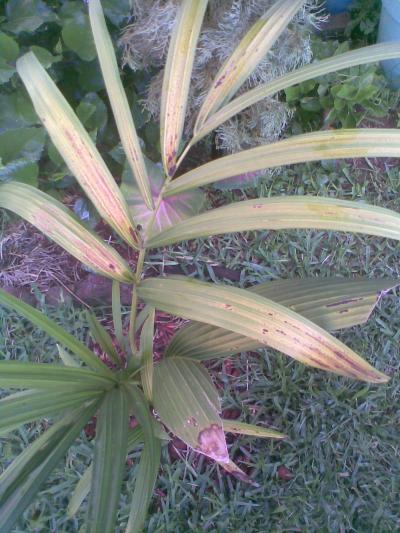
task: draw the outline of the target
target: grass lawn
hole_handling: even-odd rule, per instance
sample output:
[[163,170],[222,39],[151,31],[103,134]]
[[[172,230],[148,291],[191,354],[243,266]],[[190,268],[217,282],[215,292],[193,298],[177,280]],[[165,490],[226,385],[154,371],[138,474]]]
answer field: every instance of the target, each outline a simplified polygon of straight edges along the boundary
[[[368,385],[307,368],[271,350],[231,358],[228,363],[211,365],[210,369],[221,395],[226,416],[240,414],[242,421],[270,425],[288,434],[289,440],[280,443],[245,437],[229,440],[231,454],[240,465],[248,469],[261,488],[250,487],[225,474],[207,460],[183,449],[164,448],[162,465],[146,532],[214,531],[219,532],[390,532],[400,531],[400,409],[400,304],[398,291],[388,294],[382,299],[368,324],[338,333],[340,338],[379,369],[394,377],[386,386]],[[400,244],[382,239],[329,232],[292,231],[256,233],[205,239],[163,252],[164,261],[179,265],[185,256],[195,268],[198,279],[218,279],[213,268],[223,265],[240,273],[240,287],[267,279],[312,276],[399,276]],[[356,167],[343,163],[300,165],[286,170],[258,187],[262,195],[301,192],[364,200],[400,211],[400,174],[394,164],[376,166],[373,162],[359,161]],[[65,465],[61,465],[15,531],[27,533],[49,531],[61,532],[80,531],[84,509],[73,520],[66,517],[68,497],[90,459],[92,445],[89,432],[69,451]],[[0,357],[49,361],[56,357],[56,348],[52,341],[13,314],[0,309]],[[0,467],[4,467],[45,426],[45,422],[25,427],[0,441]],[[82,310],[68,305],[46,311],[80,338],[87,337]],[[120,519],[128,516],[136,464],[134,452],[130,457],[130,469],[121,501]],[[149,260],[161,270],[161,254],[155,253]],[[96,312],[106,314],[109,309],[99,308]]]

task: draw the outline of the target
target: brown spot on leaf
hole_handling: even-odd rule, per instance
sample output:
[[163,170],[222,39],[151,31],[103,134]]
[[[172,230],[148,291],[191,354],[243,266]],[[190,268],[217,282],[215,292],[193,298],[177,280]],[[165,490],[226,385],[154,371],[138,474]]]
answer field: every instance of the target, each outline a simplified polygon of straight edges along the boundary
[[224,309],[228,310],[232,310],[233,308],[233,306],[229,304],[224,304]]
[[187,424],[191,426],[196,427],[198,426],[198,423],[195,417],[191,416],[187,419]]
[[210,427],[205,429],[200,432],[198,437],[199,451],[217,461],[222,462],[228,462],[229,458],[224,433],[222,428],[216,424],[212,424]]

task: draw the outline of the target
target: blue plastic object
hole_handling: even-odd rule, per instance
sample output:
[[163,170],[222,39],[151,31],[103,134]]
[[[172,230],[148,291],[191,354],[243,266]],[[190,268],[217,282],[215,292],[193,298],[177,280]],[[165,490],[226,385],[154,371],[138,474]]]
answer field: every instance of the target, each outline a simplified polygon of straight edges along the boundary
[[[383,0],[380,21],[378,36],[378,42],[396,41],[400,41],[400,0]],[[393,88],[400,89],[400,59],[394,59],[382,62],[382,66],[386,76],[390,81]]]
[[328,12],[329,12],[333,14],[337,14],[346,11],[350,6],[353,0],[326,0],[325,6]]

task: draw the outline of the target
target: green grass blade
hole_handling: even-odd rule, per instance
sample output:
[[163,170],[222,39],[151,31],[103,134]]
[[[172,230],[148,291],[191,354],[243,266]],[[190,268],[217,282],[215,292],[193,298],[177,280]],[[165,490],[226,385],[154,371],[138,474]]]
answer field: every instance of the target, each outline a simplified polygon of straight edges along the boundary
[[209,117],[231,98],[262,60],[285,29],[293,17],[306,1],[304,0],[277,0],[263,16],[259,18],[246,34],[232,54],[223,65],[217,74],[199,112],[195,127],[195,135]]
[[64,417],[36,440],[17,457],[0,476],[0,532],[5,533],[10,532],[18,519],[33,499],[53,470],[57,466],[84,426],[93,415],[98,407],[99,401],[90,401]]
[[0,305],[16,312],[33,323],[33,324],[41,329],[58,342],[72,351],[81,361],[85,363],[91,368],[110,379],[115,379],[112,372],[104,365],[100,359],[83,344],[73,336],[65,331],[63,328],[48,318],[41,312],[24,302],[0,289]]
[[19,389],[63,390],[68,389],[88,391],[104,391],[109,389],[115,385],[116,379],[112,373],[110,378],[86,369],[60,366],[44,363],[32,363],[16,361],[0,361],[0,386],[4,388]]
[[130,245],[137,247],[137,236],[130,216],[128,207],[120,191],[118,186],[89,135],[64,97],[33,53],[29,52],[17,60],[17,70],[31,98],[37,114],[48,132],[54,144],[103,219]]
[[114,533],[120,494],[125,468],[125,464],[127,453],[129,419],[128,414],[128,401],[123,389],[117,387],[109,392],[104,398],[97,417],[96,434],[93,467],[93,471],[88,509],[87,528],[87,533]]
[[142,362],[141,377],[144,394],[149,402],[152,403],[153,393],[153,373],[154,369],[153,356],[153,340],[154,332],[155,310],[153,307],[143,326],[140,339],[140,349],[142,356]]
[[[388,279],[377,280],[362,278],[351,279],[339,278],[308,278],[270,281],[251,287],[247,292],[257,294],[289,308],[323,328],[330,331],[346,328],[365,323],[369,317],[380,298],[381,294],[400,284],[400,280]],[[174,335],[166,351],[166,356],[178,356],[202,360],[226,357],[237,353],[256,350],[262,347],[260,343],[252,339],[224,329],[197,322],[193,322],[185,326]]]
[[0,185],[0,207],[11,210],[35,226],[49,238],[55,242],[88,267],[105,276],[121,281],[132,282],[132,274],[126,261],[110,246],[105,243],[95,234],[84,226],[73,213],[60,202],[48,195],[31,186],[21,183],[13,182]]
[[239,202],[208,211],[202,214],[188,219],[171,227],[150,238],[146,244],[149,248],[162,246],[190,239],[218,234],[256,230],[315,229],[354,232],[400,240],[400,214],[390,210],[357,202],[327,198],[304,196],[285,196],[274,198],[263,198]]
[[177,17],[172,34],[164,73],[161,103],[160,125],[161,129],[161,151],[165,172],[170,175],[174,174],[176,167],[176,160],[182,137],[194,58],[199,34],[205,11],[209,0],[183,0],[179,8]]
[[119,356],[111,338],[108,332],[100,323],[97,319],[94,313],[87,311],[86,315],[90,330],[92,336],[95,342],[99,344],[101,348],[107,355],[114,364],[120,367],[121,363]]
[[[93,472],[93,464],[91,464],[85,471],[75,488],[68,505],[67,514],[69,517],[73,517],[77,512],[84,501],[90,492]],[[128,451],[134,448],[138,444],[143,443],[143,432],[139,425],[135,428],[128,431],[128,442],[127,447]]]
[[144,160],[129,104],[120,78],[118,64],[115,56],[113,44],[108,31],[100,0],[90,0],[89,5],[89,16],[96,49],[108,95],[117,127],[127,159],[144,200],[149,210],[154,208],[150,185]]
[[36,420],[45,416],[49,416],[60,413],[68,409],[75,408],[89,400],[93,399],[102,394],[102,390],[96,391],[50,390],[43,391],[33,390],[29,390],[9,395],[0,401],[0,435],[4,435],[23,424],[29,422]]
[[232,433],[253,436],[259,438],[286,439],[287,435],[281,433],[275,430],[274,430],[260,426],[245,423],[234,420],[230,420],[222,419],[224,432],[228,433]]
[[228,103],[210,117],[201,128],[191,142],[192,145],[226,121],[250,106],[280,91],[311,79],[354,66],[377,62],[389,59],[400,58],[400,44],[395,42],[372,45],[354,50],[326,59],[312,63],[255,88],[239,96]]
[[375,369],[345,345],[309,320],[283,306],[256,294],[250,294],[244,289],[216,285],[199,281],[176,278],[150,278],[143,281],[138,290],[141,298],[158,309],[185,318],[199,321],[223,328],[254,339],[264,346],[270,346],[307,365],[365,381],[380,383],[387,382],[389,378]]
[[174,195],[190,189],[202,186],[247,172],[252,172],[264,169],[303,162],[327,159],[336,159],[366,157],[400,157],[400,130],[396,129],[366,129],[353,129],[331,130],[299,135],[273,143],[250,149],[231,155],[222,157],[188,172],[174,180],[167,186],[166,196]]

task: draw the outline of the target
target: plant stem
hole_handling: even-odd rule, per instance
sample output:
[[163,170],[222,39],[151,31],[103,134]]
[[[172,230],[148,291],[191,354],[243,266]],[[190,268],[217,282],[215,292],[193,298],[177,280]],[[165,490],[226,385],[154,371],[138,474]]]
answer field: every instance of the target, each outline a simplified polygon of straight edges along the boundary
[[122,349],[126,348],[125,347],[125,339],[123,335],[122,321],[121,310],[120,287],[120,283],[113,279],[112,286],[112,310],[113,320],[115,335]]
[[132,296],[130,314],[128,334],[130,348],[132,354],[132,358],[136,360],[139,356],[136,345],[135,340],[135,325],[137,313],[137,309],[138,297],[137,295],[136,282],[132,289]]
[[137,287],[140,283],[142,278],[144,262],[146,253],[146,249],[143,243],[150,234],[163,198],[164,193],[172,178],[167,176],[156,201],[154,210],[147,227],[145,235],[143,237],[137,261],[135,276],[135,280],[132,291],[132,296],[128,334],[130,349],[131,349],[132,357],[130,361],[128,361],[128,368],[135,369],[136,366],[140,365],[140,355],[137,349],[135,340],[136,324],[138,300]]

